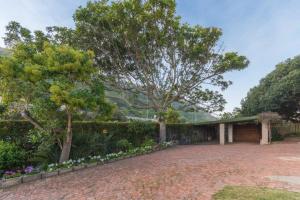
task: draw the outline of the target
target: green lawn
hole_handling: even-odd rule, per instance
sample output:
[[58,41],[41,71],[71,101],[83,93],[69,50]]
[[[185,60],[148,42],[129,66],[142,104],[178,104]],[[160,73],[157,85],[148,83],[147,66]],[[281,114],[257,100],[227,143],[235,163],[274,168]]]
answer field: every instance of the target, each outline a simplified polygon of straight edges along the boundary
[[226,186],[221,190],[214,195],[213,198],[215,200],[300,200],[300,193],[294,192],[290,192],[285,190],[273,189],[266,188],[252,187],[232,186]]

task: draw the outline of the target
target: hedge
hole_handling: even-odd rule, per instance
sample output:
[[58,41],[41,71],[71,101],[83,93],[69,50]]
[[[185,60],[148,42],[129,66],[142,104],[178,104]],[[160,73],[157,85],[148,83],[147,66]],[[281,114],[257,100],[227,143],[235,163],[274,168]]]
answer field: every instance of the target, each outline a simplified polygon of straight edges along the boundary
[[[119,139],[125,139],[123,138],[129,139],[133,135],[128,130],[129,125],[133,122],[107,122],[85,121],[73,121],[73,135],[80,134],[92,134],[96,133],[103,134],[113,134],[114,139],[118,140]],[[28,133],[33,127],[29,122],[20,120],[11,121],[7,120],[2,120],[0,123],[0,139],[5,141],[14,142],[24,139]],[[148,125],[150,126],[154,126],[154,130],[148,133],[150,138],[158,140],[158,126],[156,123],[144,122],[139,123],[144,127]]]
[[[126,146],[140,147],[147,139],[152,139],[158,143],[159,137],[159,124],[152,122],[109,122],[87,121],[73,121],[73,136],[72,147],[70,155],[71,160],[91,155],[106,154],[122,150],[119,144],[121,139],[123,143],[127,140],[130,145]],[[28,140],[29,130],[33,129],[33,127],[28,121],[0,121],[0,140],[16,143],[20,147],[26,150],[29,162],[38,162],[57,162],[60,152],[58,145],[46,146],[40,149],[42,153],[35,154],[37,147],[32,145]],[[218,140],[217,132],[214,127],[204,126],[200,126],[189,124],[167,124],[167,141],[177,140],[181,144],[189,144],[204,143]]]
[[[151,122],[108,122],[86,121],[73,121],[73,139],[70,157],[74,159],[96,154],[106,154],[118,151],[120,150],[117,145],[118,141],[125,139],[135,147],[139,146],[147,139],[153,139],[154,141],[158,141],[158,124]],[[34,128],[28,121],[0,121],[0,140],[17,144],[28,152],[32,152],[33,148],[28,141],[29,130]],[[48,154],[48,160],[53,162],[58,159],[60,151],[59,152],[58,146],[53,146],[49,151],[51,155]],[[28,154],[30,158],[32,156]],[[44,155],[39,157],[45,157]]]
[[[123,139],[126,139],[136,147],[141,141],[145,137],[152,139],[158,142],[159,138],[159,124],[152,122],[138,122],[138,127],[132,127],[132,122],[107,122],[85,121],[73,121],[73,128],[74,138],[79,137],[90,135],[99,134],[103,136],[112,135],[111,140],[116,141]],[[214,130],[214,127],[200,126],[195,125],[191,124],[185,124],[179,123],[177,124],[167,124],[167,141],[176,140],[183,144],[191,143],[195,143],[203,141],[208,135],[212,135],[213,139],[217,139],[216,130]],[[15,141],[25,141],[25,137],[29,130],[33,128],[29,122],[25,121],[0,121],[0,140],[17,142]],[[142,128],[145,130],[137,130]]]
[[22,141],[30,129],[34,128],[33,127],[30,123],[26,121],[17,120],[15,121],[3,120],[1,121],[0,122],[0,140],[2,140],[10,142],[15,142],[20,140]]

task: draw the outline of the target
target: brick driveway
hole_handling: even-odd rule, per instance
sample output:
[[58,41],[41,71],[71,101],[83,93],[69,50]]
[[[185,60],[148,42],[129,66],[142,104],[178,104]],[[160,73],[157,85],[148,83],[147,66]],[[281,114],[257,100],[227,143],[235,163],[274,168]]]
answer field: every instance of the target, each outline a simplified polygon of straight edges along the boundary
[[221,146],[219,145],[203,145],[179,146],[159,152],[147,155],[115,162],[113,163],[63,175],[18,186],[0,192],[0,199],[7,199],[11,200],[20,199],[39,199],[44,200],[51,199],[99,199],[103,200],[108,199],[202,199],[210,199],[211,195],[221,188],[225,185],[241,185],[262,186],[284,188],[292,190],[300,190],[300,185],[290,185],[286,183],[278,182],[269,180],[266,176],[278,175],[287,176],[291,175],[296,176],[300,176],[300,161],[292,161],[279,159],[279,157],[300,156],[300,144],[296,143],[289,144],[275,144],[263,146],[251,144],[238,144]]

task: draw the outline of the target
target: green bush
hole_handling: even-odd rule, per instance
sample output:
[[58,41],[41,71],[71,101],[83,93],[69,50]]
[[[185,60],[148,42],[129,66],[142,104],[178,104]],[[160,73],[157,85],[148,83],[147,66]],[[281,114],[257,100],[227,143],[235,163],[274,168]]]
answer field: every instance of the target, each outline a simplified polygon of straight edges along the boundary
[[133,148],[132,144],[126,139],[123,139],[119,140],[116,144],[116,145],[120,151],[127,151]]
[[140,146],[141,146],[145,139],[148,138],[155,138],[156,125],[154,123],[138,121],[132,121],[132,122],[128,124],[128,127],[129,141],[132,142],[135,147]]
[[4,121],[0,121],[0,140],[1,140],[9,142],[20,143],[20,144],[26,141],[27,133],[28,135],[29,130],[33,129],[33,127],[30,123],[26,121],[16,120],[2,120]]
[[141,146],[143,147],[148,146],[152,146],[156,145],[156,143],[153,139],[147,138],[143,143]]
[[[118,141],[125,139],[135,147],[140,147],[147,138],[157,141],[158,139],[158,124],[151,122],[109,122],[87,121],[74,121],[73,126],[73,139],[70,158],[73,159],[95,155],[103,155],[119,151],[119,147],[117,145]],[[26,164],[34,164],[32,165],[40,164],[53,163],[58,161],[60,152],[60,148],[57,144],[57,140],[52,138],[52,135],[45,138],[45,134],[35,130],[29,122],[25,121],[11,121],[7,120],[5,121],[0,121],[0,140],[16,144],[19,148],[24,149],[28,158]]]
[[109,153],[113,150],[111,147],[112,145],[113,147],[113,143],[112,139],[113,135],[111,132],[110,134],[106,134],[99,132],[89,133],[79,132],[75,134],[74,135],[72,145],[70,158],[72,159],[76,159],[89,156],[99,155],[103,155]]
[[273,128],[272,128],[271,132],[272,130],[272,141],[280,141],[284,140],[284,137],[279,133],[277,129]]
[[180,113],[171,107],[172,108],[168,108],[166,114],[165,112],[165,117],[166,123],[180,123]]
[[26,159],[25,156],[25,151],[13,143],[6,142],[2,141],[0,141],[0,168],[1,170],[14,169],[21,167],[24,165]]

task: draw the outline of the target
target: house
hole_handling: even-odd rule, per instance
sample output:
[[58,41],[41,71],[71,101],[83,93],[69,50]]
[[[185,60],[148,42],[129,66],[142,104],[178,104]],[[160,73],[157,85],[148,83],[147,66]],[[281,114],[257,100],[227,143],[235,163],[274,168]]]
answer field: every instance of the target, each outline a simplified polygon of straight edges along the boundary
[[197,144],[218,143],[222,145],[229,143],[247,142],[251,143],[264,144],[269,144],[271,141],[271,122],[279,119],[279,115],[275,113],[270,112],[266,112],[255,116],[243,117],[236,118],[232,119],[212,121],[202,122],[198,123],[190,124],[186,130],[180,130],[180,126],[176,127],[168,126],[167,130],[167,136],[168,140],[178,140],[182,144]]
[[258,143],[262,145],[265,144],[270,144],[272,135],[271,132],[271,122],[279,119],[278,114],[269,112],[265,113],[262,113],[256,116],[246,117],[242,117],[234,119],[228,120],[224,120],[219,122],[219,143],[221,144],[239,142],[249,142]]

